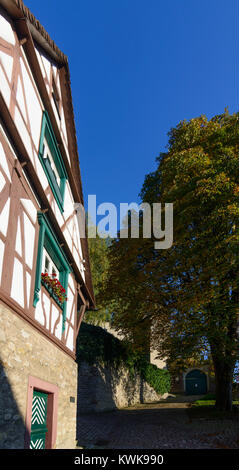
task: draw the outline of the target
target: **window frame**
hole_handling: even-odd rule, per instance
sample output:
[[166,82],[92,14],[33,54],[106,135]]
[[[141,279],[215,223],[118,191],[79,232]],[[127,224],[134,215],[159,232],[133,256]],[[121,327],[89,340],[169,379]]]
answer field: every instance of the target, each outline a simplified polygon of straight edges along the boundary
[[[48,272],[51,276],[53,274],[53,270],[55,274],[59,279],[60,273],[60,272],[57,267],[50,255],[44,245],[43,248],[43,255],[42,266],[42,270],[40,270],[44,273]],[[43,261],[46,261],[46,257],[47,259],[49,264],[49,268],[47,270],[46,266],[46,263]]]
[[[43,111],[41,130],[40,140],[39,147],[39,151],[38,155],[48,180],[50,186],[61,213],[65,212],[64,211],[64,201],[65,187],[67,178],[67,174],[66,170],[54,133],[47,111]],[[51,166],[49,158],[44,158],[44,140],[46,140],[60,180],[60,185],[58,185],[56,178]]]
[[[33,305],[35,308],[39,300],[40,296],[39,294],[42,286],[42,281],[41,277],[42,269],[43,256],[44,248],[46,249],[56,266],[59,271],[59,280],[65,290],[66,297],[67,297],[68,285],[68,279],[69,275],[72,271],[65,255],[60,246],[47,218],[44,213],[38,212],[37,216],[40,227],[39,232],[36,269],[35,285],[33,303]],[[66,316],[66,302],[65,300],[62,306],[58,304],[62,310],[63,319],[62,326],[62,332],[66,331],[65,330]]]

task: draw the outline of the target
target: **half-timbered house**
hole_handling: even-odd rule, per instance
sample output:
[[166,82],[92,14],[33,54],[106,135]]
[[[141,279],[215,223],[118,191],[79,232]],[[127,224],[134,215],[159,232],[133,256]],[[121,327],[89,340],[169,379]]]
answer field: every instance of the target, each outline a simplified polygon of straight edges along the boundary
[[85,309],[94,307],[87,243],[80,233],[75,208],[77,203],[83,204],[82,190],[67,57],[61,52],[38,21],[20,0],[0,0],[0,359],[1,363],[0,380],[0,448],[71,448],[75,446],[76,432],[77,366],[75,360],[76,338]]

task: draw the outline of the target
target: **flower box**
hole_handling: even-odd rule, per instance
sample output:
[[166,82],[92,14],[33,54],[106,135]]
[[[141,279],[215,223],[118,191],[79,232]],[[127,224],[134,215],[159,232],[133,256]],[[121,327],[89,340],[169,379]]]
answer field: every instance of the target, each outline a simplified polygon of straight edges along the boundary
[[41,273],[41,282],[42,284],[47,290],[51,296],[62,309],[65,301],[67,301],[66,292],[64,288],[61,284],[59,280],[56,279],[56,274],[49,275],[48,273]]

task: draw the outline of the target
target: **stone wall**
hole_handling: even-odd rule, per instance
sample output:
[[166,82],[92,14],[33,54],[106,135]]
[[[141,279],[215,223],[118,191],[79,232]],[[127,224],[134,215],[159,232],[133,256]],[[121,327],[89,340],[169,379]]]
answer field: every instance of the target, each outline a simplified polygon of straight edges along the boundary
[[116,369],[112,368],[108,368],[100,364],[88,365],[85,361],[79,365],[78,372],[78,413],[96,412],[116,409],[125,407],[139,403],[152,402],[157,401],[162,398],[166,398],[168,394],[161,396],[156,393],[153,388],[143,381],[139,375],[135,375],[132,377],[127,369],[123,367]]
[[[56,448],[74,448],[76,441],[76,415],[77,393],[77,365],[74,360],[52,343],[29,324],[0,303],[0,448],[24,448],[25,420],[26,415],[28,382],[29,375],[43,380],[59,387],[57,423],[57,431]],[[70,397],[75,397],[75,402],[70,401]]]

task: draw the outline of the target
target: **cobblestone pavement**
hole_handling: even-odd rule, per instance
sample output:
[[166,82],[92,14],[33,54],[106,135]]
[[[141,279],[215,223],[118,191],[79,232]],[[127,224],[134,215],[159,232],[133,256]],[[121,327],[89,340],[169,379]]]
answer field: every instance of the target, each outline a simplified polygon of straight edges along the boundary
[[239,449],[239,418],[229,419],[190,419],[186,409],[190,401],[195,401],[195,395],[193,398],[187,397],[187,401],[178,399],[169,398],[163,402],[151,404],[145,404],[114,411],[90,414],[81,414],[78,419],[78,445],[87,448],[118,449],[215,449],[220,448],[235,449]]

